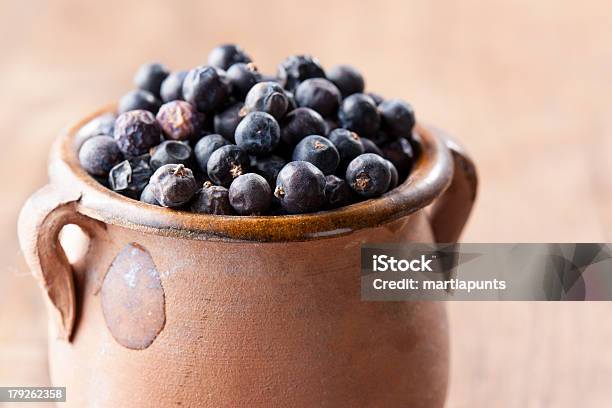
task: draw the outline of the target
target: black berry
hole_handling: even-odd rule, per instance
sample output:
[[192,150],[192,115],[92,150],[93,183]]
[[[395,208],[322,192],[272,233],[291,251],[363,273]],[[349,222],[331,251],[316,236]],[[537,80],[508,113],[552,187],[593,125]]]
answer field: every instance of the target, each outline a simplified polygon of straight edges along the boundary
[[196,144],[194,148],[194,155],[198,165],[203,172],[207,172],[207,165],[210,157],[214,151],[223,146],[230,145],[230,142],[222,136],[218,134],[210,134],[200,139]]
[[194,106],[187,102],[178,100],[166,103],[160,107],[159,111],[156,116],[157,121],[166,137],[175,140],[187,140],[194,137],[200,130],[204,119],[204,115],[196,110]]
[[94,136],[102,135],[113,136],[114,125],[116,117],[114,113],[106,113],[92,119],[80,128],[75,137],[75,144],[79,149],[85,141]]
[[79,151],[79,160],[82,167],[90,174],[96,176],[106,176],[113,166],[114,166],[124,158],[117,144],[111,136],[99,135],[90,138],[84,142]]
[[350,204],[353,199],[353,192],[344,179],[338,177],[334,175],[328,175],[324,178],[326,182],[325,187],[325,192],[326,202],[325,207],[329,209],[335,209]]
[[117,112],[122,113],[134,110],[145,110],[156,114],[162,104],[153,94],[145,90],[138,89],[129,92],[120,99]]
[[367,153],[359,156],[352,160],[349,164],[346,171],[346,180],[350,187],[358,194],[367,198],[379,196],[387,191],[391,182],[391,171],[383,158],[375,154]]
[[321,171],[315,166],[310,163],[303,161],[293,161],[284,166],[278,175],[274,194],[278,199],[284,210],[292,214],[313,212],[319,210],[325,202],[325,177]]
[[205,182],[202,189],[199,190],[191,201],[191,211],[197,213],[223,215],[231,215],[233,212],[229,199],[229,192],[227,188],[220,186],[216,186],[209,182]]
[[285,166],[286,162],[283,158],[278,156],[272,155],[271,156],[253,157],[251,161],[251,165],[256,173],[260,175],[266,179],[273,189],[276,185],[276,180],[279,172]]
[[391,190],[395,188],[399,183],[399,177],[398,172],[396,168],[389,160],[385,159],[385,162],[389,168],[389,169],[391,173],[391,179],[390,184],[387,190]]
[[339,126],[339,125],[337,121],[338,120],[327,118],[325,120],[325,135],[329,135],[332,131],[340,127]]
[[162,82],[160,90],[160,95],[163,102],[169,102],[175,100],[183,100],[182,86],[183,88],[183,82],[187,74],[187,71],[177,71],[172,73]]
[[297,108],[286,115],[281,122],[281,137],[284,143],[290,146],[293,146],[300,142],[303,138],[309,135],[320,135],[325,134],[326,129],[324,120],[319,113],[309,108]]
[[384,98],[380,95],[378,93],[370,92],[369,92],[365,94],[370,97],[374,101],[375,105],[379,106],[383,101],[384,103]]
[[155,170],[164,165],[169,164],[182,164],[187,166],[191,163],[192,150],[186,143],[170,140],[172,141],[165,141],[153,149],[153,152],[150,159],[150,165]]
[[247,172],[250,162],[249,158],[246,152],[236,145],[227,145],[216,149],[211,155],[207,164],[207,173],[209,177],[214,183],[225,187],[229,187],[232,181],[239,176]]
[[194,177],[192,171],[181,164],[168,164],[157,169],[150,179],[150,183],[154,197],[161,206],[175,208],[183,205],[190,201],[197,191],[198,187]]
[[317,59],[307,55],[298,55],[296,56],[291,56],[286,59],[279,65],[277,75],[279,79],[289,91],[293,91],[299,83],[307,79],[320,77],[325,79],[325,72]]
[[149,64],[145,64],[140,67],[135,75],[134,80],[136,87],[147,91],[158,97],[160,96],[160,88],[162,83],[169,74],[169,71],[162,65],[158,63],[151,63]]
[[383,157],[383,153],[381,149],[370,139],[364,137],[360,138],[360,139],[364,148],[364,153],[372,153],[377,154]]
[[237,99],[244,100],[247,94],[252,87],[261,80],[261,75],[253,63],[236,63],[227,70],[227,77],[232,86],[232,92]]
[[237,63],[247,63],[251,62],[251,58],[242,50],[242,48],[234,44],[224,44],[226,45],[221,45],[213,49],[208,56],[208,65],[216,67],[225,70],[229,69],[233,65]]
[[328,72],[327,76],[336,86],[341,91],[343,98],[353,94],[363,92],[364,88],[364,78],[355,68],[349,65],[339,65],[334,67]]
[[409,174],[413,165],[415,157],[412,146],[408,140],[404,138],[399,138],[398,140],[381,145],[381,149],[383,152],[383,156],[391,162],[396,168],[398,172],[400,180],[404,180]]
[[287,96],[283,88],[278,84],[274,82],[260,82],[253,86],[247,94],[245,99],[245,103],[244,107],[247,112],[262,111],[270,114],[279,120],[287,111],[289,104]]
[[235,142],[234,136],[236,128],[246,114],[245,110],[243,109],[244,103],[241,102],[237,102],[214,116],[214,131],[233,143]]
[[210,66],[202,66],[189,71],[184,80],[182,90],[184,99],[194,105],[200,112],[211,112],[222,106],[227,100],[230,94],[230,90],[224,73]]
[[260,175],[253,173],[247,173],[236,178],[231,184],[229,188],[229,200],[232,207],[239,215],[258,215],[264,213],[270,207],[272,195],[270,186],[266,180]]
[[389,135],[395,139],[399,137],[410,137],[415,123],[415,118],[414,111],[411,105],[400,99],[390,99],[380,104],[378,108],[381,118],[381,128]]
[[342,162],[344,167],[356,157],[364,153],[364,147],[359,136],[356,133],[346,129],[339,128],[332,131],[328,136],[331,141],[336,147],[339,153],[341,162]]
[[298,105],[302,107],[307,107],[316,111],[325,117],[336,115],[342,98],[339,90],[333,83],[326,79],[322,78],[312,78],[301,82],[297,87],[295,93],[295,98]]
[[338,115],[342,127],[349,129],[356,132],[361,136],[368,137],[375,134],[379,127],[380,123],[380,117],[376,106],[370,97],[360,93],[348,96],[342,103]]
[[277,122],[273,116],[264,112],[250,112],[238,125],[235,132],[236,144],[249,154],[256,155],[264,155],[270,153],[278,144],[280,140],[280,128]]
[[140,196],[140,201],[149,204],[159,206],[159,204],[153,193],[153,189],[151,185],[152,184],[147,184],[143,190]]
[[109,185],[112,190],[131,198],[138,199],[148,183],[153,171],[149,163],[149,155],[143,155],[126,160],[118,164],[111,169],[109,173]]
[[122,114],[116,119],[114,130],[114,138],[120,150],[127,156],[138,156],[147,153],[150,148],[160,143],[161,139],[161,130],[155,118],[151,112],[143,110],[134,110]]
[[294,161],[304,161],[312,163],[326,175],[334,172],[338,166],[340,161],[340,156],[338,151],[332,142],[328,139],[324,137],[316,135],[312,135],[301,140],[296,146],[293,152],[292,159]]

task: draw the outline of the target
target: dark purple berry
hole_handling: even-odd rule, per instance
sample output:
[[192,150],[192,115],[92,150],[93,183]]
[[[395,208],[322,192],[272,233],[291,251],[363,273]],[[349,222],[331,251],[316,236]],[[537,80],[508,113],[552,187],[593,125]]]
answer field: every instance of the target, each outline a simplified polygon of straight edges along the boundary
[[381,145],[381,149],[383,152],[383,156],[391,162],[396,168],[398,172],[400,180],[404,180],[409,174],[413,165],[415,157],[413,149],[409,141],[404,138],[399,138],[398,140]]
[[94,136],[103,135],[112,136],[116,117],[114,113],[109,112],[96,117],[88,122],[79,129],[75,137],[75,146],[79,149],[85,141]]
[[340,91],[343,97],[346,97],[356,93],[362,93],[365,87],[363,76],[353,67],[349,65],[339,65],[334,67],[328,72],[327,76],[336,86]]
[[391,173],[391,179],[390,184],[387,190],[391,190],[398,186],[399,181],[399,177],[398,172],[396,168],[389,160],[385,159],[385,162],[389,168],[389,169]]
[[335,209],[350,204],[353,199],[353,192],[344,179],[338,177],[334,175],[327,175],[325,179],[326,182],[325,187],[325,192],[326,202],[325,207],[329,209]]
[[321,171],[315,166],[310,163],[303,161],[294,161],[285,165],[278,175],[274,193],[284,210],[291,214],[305,213],[317,211],[322,207],[325,201],[325,177]]
[[227,70],[227,77],[232,86],[232,91],[235,97],[240,100],[244,100],[250,89],[257,83],[261,81],[261,75],[253,63],[236,63]]
[[360,93],[348,96],[342,103],[338,115],[342,127],[357,132],[360,136],[369,137],[375,134],[379,127],[380,123],[380,117],[376,106],[370,97]]
[[280,119],[287,111],[289,104],[287,96],[283,88],[278,84],[274,82],[260,82],[253,86],[247,94],[245,100],[244,109],[248,112],[260,111],[268,113],[275,117],[276,119]]
[[325,120],[325,135],[329,135],[332,131],[340,127],[339,126],[339,125],[337,121],[338,120],[327,118]]
[[340,161],[340,156],[337,149],[331,141],[323,136],[312,135],[301,140],[296,146],[293,152],[292,159],[294,161],[306,161],[312,163],[326,175],[334,172],[338,166]]
[[178,100],[166,103],[160,107],[159,111],[156,116],[157,121],[166,137],[173,140],[187,140],[194,137],[200,130],[204,120],[204,115],[196,110],[194,106],[187,102]]
[[143,190],[140,196],[140,201],[149,204],[159,206],[159,204],[153,193],[153,189],[150,184],[147,184]]
[[297,87],[295,93],[295,99],[299,106],[311,108],[319,113],[324,117],[335,116],[337,112],[342,99],[340,92],[334,84],[328,80],[323,78],[312,78],[301,82]]
[[134,77],[134,83],[137,88],[148,91],[159,98],[160,94],[160,88],[162,83],[169,74],[169,71],[162,65],[158,63],[151,63],[149,64],[145,64],[140,67]]
[[307,55],[299,55],[295,56],[291,56],[284,60],[279,66],[277,76],[286,89],[290,91],[294,90],[300,82],[310,78],[325,78],[325,72],[317,59]]
[[229,200],[232,207],[239,215],[258,215],[263,213],[270,207],[272,195],[271,189],[267,181],[260,175],[253,173],[247,173],[236,178],[231,184],[229,188]]
[[163,102],[169,102],[175,100],[183,100],[183,94],[182,92],[183,82],[187,74],[187,71],[177,71],[172,73],[162,82],[160,91],[160,95]]
[[126,160],[118,164],[111,169],[109,173],[109,185],[111,189],[123,195],[136,199],[140,197],[143,190],[148,184],[153,171],[149,163],[149,155],[143,155]]
[[190,201],[197,191],[198,187],[194,177],[192,171],[181,164],[168,164],[157,169],[150,179],[150,184],[155,198],[161,206],[175,208],[183,205]]
[[280,140],[280,128],[277,122],[273,116],[264,112],[251,112],[240,122],[236,129],[235,134],[236,144],[249,154],[256,155],[264,155],[270,153],[278,144]]
[[229,187],[234,179],[247,172],[250,162],[249,157],[246,152],[236,145],[227,145],[216,149],[211,155],[207,164],[207,173],[209,177],[215,184]]
[[202,189],[199,190],[191,201],[191,211],[196,213],[222,215],[232,215],[233,211],[229,199],[229,192],[227,188],[220,186],[216,186],[209,182],[205,182]]
[[123,113],[116,119],[114,130],[114,138],[119,148],[125,155],[130,157],[137,156],[147,153],[150,148],[160,143],[161,139],[161,129],[152,113],[144,110],[135,110]]
[[381,149],[370,139],[364,137],[360,138],[360,139],[364,148],[364,153],[372,153],[377,154],[383,157],[383,153]]
[[375,154],[367,153],[359,156],[350,162],[346,171],[346,180],[350,187],[358,194],[367,198],[379,196],[387,191],[391,182],[391,171],[383,158]]
[[294,93],[289,91],[285,91],[285,95],[287,96],[288,104],[287,112],[289,112],[293,110],[298,108],[298,104],[297,104]]
[[237,63],[250,63],[251,59],[242,49],[242,48],[234,44],[226,44],[215,47],[208,56],[208,65],[216,67],[224,70],[228,70],[233,65]]
[[234,136],[236,128],[240,122],[246,115],[246,112],[243,108],[245,103],[237,102],[214,116],[214,131],[233,143],[235,142]]
[[384,98],[380,95],[377,93],[371,92],[366,93],[366,95],[370,97],[371,97],[375,104],[375,105],[379,106],[383,101],[384,103]]
[[154,115],[160,109],[161,103],[153,94],[145,90],[138,89],[129,92],[120,99],[117,112],[122,113],[134,110],[145,110],[153,113]]
[[189,71],[184,80],[182,88],[184,99],[196,107],[201,112],[211,112],[221,107],[227,100],[230,94],[230,88],[223,72],[210,66],[201,66]]
[[390,141],[391,138],[389,136],[384,130],[380,129],[375,133],[375,134],[370,136],[370,138],[377,146],[381,146],[385,144]]
[[400,99],[392,99],[383,102],[379,105],[378,109],[380,113],[381,121],[381,127],[386,133],[394,138],[405,137],[410,138],[415,122],[415,118],[414,111],[411,105]]
[[251,161],[251,165],[256,173],[260,175],[266,179],[273,189],[276,185],[276,179],[281,169],[285,166],[286,162],[283,158],[278,156],[272,155],[271,156],[257,157],[253,157]]
[[281,122],[281,137],[284,143],[290,146],[293,146],[300,142],[304,137],[311,135],[320,135],[325,134],[325,122],[319,113],[309,108],[297,108],[286,115]]
[[99,135],[90,138],[84,142],[79,151],[79,160],[82,167],[90,174],[96,176],[106,176],[113,166],[123,160],[123,156],[117,144],[112,137],[104,135]]
[[188,166],[191,162],[192,150],[186,143],[170,140],[172,141],[165,141],[153,149],[153,152],[151,156],[150,163],[151,167],[155,170],[164,165],[169,164],[181,164]]
[[210,157],[214,151],[223,146],[230,145],[230,142],[222,136],[218,134],[210,134],[200,139],[196,144],[194,148],[194,155],[198,165],[203,172],[207,172],[207,165]]
[[336,147],[339,153],[342,164],[342,167],[346,167],[346,165],[356,157],[364,153],[364,147],[359,136],[356,133],[346,129],[339,128],[332,131],[328,136],[331,141]]

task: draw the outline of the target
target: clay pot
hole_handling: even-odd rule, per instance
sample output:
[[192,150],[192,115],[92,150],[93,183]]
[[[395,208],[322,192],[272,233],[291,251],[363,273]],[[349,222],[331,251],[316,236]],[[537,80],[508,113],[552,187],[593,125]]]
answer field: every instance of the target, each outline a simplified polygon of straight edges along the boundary
[[[78,166],[75,133],[99,111],[69,129],[54,145],[49,167],[50,183],[29,198],[19,217],[20,244],[30,267],[43,288],[51,316],[49,356],[52,384],[67,387],[67,406],[132,407],[171,406],[226,407],[343,407],[438,407],[444,405],[448,373],[448,335],[444,304],[423,302],[362,302],[360,298],[360,245],[367,242],[454,242],[458,237],[475,199],[476,179],[474,166],[458,145],[437,130],[418,126],[423,151],[409,180],[385,196],[333,211],[283,217],[232,217],[199,215],[160,208],[128,199],[102,187]],[[88,235],[72,243],[88,248],[86,255],[71,265],[57,238],[61,228],[68,224],[78,224]]]

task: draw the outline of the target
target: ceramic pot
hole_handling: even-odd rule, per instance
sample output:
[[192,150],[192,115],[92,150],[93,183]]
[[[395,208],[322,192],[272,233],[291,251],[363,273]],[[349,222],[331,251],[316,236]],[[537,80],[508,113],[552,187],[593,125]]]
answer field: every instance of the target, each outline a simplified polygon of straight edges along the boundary
[[[447,323],[443,304],[431,302],[361,302],[360,297],[360,245],[369,242],[455,242],[468,216],[477,191],[474,165],[459,146],[438,130],[418,125],[416,131],[422,140],[422,153],[408,181],[382,197],[335,210],[304,215],[268,217],[239,217],[200,215],[160,208],[131,200],[102,187],[78,166],[75,132],[100,111],[77,124],[57,140],[50,157],[49,184],[33,195],[23,208],[19,220],[20,245],[31,269],[43,288],[50,313],[49,359],[52,384],[67,387],[67,406],[124,407],[176,406],[211,407],[440,407],[445,403],[449,363]],[[87,253],[71,265],[57,237],[66,224],[76,224],[87,233],[67,247],[84,246]]]

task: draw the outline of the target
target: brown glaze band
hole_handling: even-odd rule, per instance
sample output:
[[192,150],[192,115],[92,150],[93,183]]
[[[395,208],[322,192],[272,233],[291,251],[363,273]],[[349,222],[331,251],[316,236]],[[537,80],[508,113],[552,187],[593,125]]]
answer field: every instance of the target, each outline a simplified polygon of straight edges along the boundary
[[428,205],[447,188],[453,176],[453,159],[443,140],[434,134],[434,130],[418,124],[416,130],[422,140],[422,151],[409,178],[401,185],[381,197],[354,204],[334,210],[300,215],[270,216],[225,216],[198,214],[158,207],[127,198],[104,187],[86,173],[79,164],[75,136],[81,127],[96,116],[115,109],[113,104],[83,119],[69,128],[56,142],[51,153],[49,172],[51,181],[62,186],[69,186],[81,195],[77,208],[77,212],[103,222],[118,225],[148,233],[192,239],[211,239],[268,242],[303,241],[344,235],[359,229],[379,226],[407,215]]

